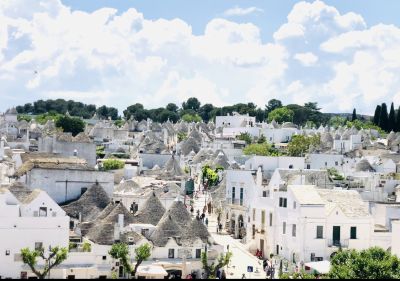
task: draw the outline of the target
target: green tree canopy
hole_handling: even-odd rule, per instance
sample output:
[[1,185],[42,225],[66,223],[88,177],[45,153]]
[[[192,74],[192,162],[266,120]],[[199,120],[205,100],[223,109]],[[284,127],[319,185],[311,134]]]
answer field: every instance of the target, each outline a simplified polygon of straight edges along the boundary
[[[40,279],[44,279],[49,273],[51,269],[59,265],[67,259],[68,253],[68,249],[56,246],[51,249],[46,255],[43,248],[35,250],[30,250],[29,248],[25,248],[21,249],[21,254],[23,263],[28,265],[32,272]],[[37,267],[37,262],[38,256],[44,260],[44,267],[41,272]]]
[[280,154],[272,145],[266,142],[262,142],[264,143],[259,143],[251,144],[247,146],[243,149],[243,153],[246,155],[250,155],[267,156],[279,156]]
[[272,112],[274,110],[283,106],[281,101],[276,99],[273,99],[269,100],[267,105],[265,107],[267,113]]
[[294,114],[294,112],[286,107],[282,107],[275,109],[268,114],[268,122],[270,122],[273,120],[274,120],[279,123],[287,122],[291,122],[293,118]]
[[242,140],[246,142],[246,144],[251,144],[253,139],[251,135],[250,134],[246,132],[247,133],[241,133],[237,136],[235,137],[239,140]]
[[339,251],[331,260],[331,269],[328,276],[333,279],[396,279],[400,278],[400,262],[398,258],[381,248],[377,247],[373,247],[362,251],[350,250]]
[[294,135],[288,145],[287,150],[288,148],[288,153],[290,156],[299,157],[303,156],[306,152],[307,154],[311,145],[316,146],[320,145],[320,135],[316,134],[318,135],[310,136],[298,135]]
[[186,122],[197,122],[195,123],[200,122],[202,121],[201,117],[197,114],[185,114],[182,116],[182,120]]
[[124,166],[125,165],[124,162],[116,159],[106,159],[103,163],[103,169],[107,171],[109,170],[113,170],[122,169]]
[[194,110],[196,113],[199,109],[201,104],[196,97],[192,97],[187,100],[187,101],[182,103],[182,109],[186,110],[189,109]]
[[61,116],[61,117],[57,119],[55,124],[57,127],[62,128],[64,132],[67,132],[72,133],[73,137],[80,133],[84,131],[85,127],[85,124],[83,120],[77,117],[75,117]]

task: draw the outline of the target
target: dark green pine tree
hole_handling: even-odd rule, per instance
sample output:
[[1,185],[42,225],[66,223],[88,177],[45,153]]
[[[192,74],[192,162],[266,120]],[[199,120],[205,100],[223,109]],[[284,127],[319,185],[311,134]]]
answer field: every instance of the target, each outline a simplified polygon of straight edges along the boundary
[[379,125],[380,114],[381,110],[381,105],[377,105],[374,116],[373,121],[373,122],[375,125]]
[[380,115],[379,122],[378,126],[382,128],[383,130],[388,131],[389,129],[388,127],[389,123],[388,116],[387,107],[386,103],[383,103],[382,102]]
[[355,121],[357,118],[356,110],[354,107],[352,115],[352,121]]
[[389,115],[388,126],[388,131],[395,131],[396,127],[396,118],[395,114],[394,105],[392,101]]
[[395,130],[396,132],[400,132],[400,105],[397,111],[396,118],[396,126]]

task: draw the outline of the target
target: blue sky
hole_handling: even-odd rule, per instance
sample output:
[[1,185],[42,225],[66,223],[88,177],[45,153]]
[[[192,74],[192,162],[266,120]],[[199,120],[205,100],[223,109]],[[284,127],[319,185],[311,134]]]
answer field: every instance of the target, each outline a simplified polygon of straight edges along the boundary
[[[121,12],[133,7],[143,13],[146,18],[153,19],[164,18],[168,19],[179,18],[183,19],[191,25],[195,34],[201,34],[209,21],[216,17],[224,17],[223,12],[236,6],[241,7],[258,7],[265,12],[239,17],[232,17],[238,22],[246,22],[250,21],[260,27],[263,40],[271,40],[273,32],[282,24],[286,21],[286,17],[294,5],[300,1],[292,0],[244,0],[240,1],[236,0],[158,0],[84,0],[62,0],[63,3],[75,10],[82,10],[90,12],[103,7],[112,7],[117,9]],[[326,0],[325,3],[334,6],[342,13],[351,12],[355,12],[363,16],[368,25],[374,25],[380,23],[395,24],[400,26],[400,19],[399,15],[400,7],[400,1],[396,0]],[[308,3],[313,1],[307,0]]]
[[350,112],[355,107],[359,113],[372,114],[377,103],[394,102],[396,107],[400,105],[400,23],[400,1],[347,0],[303,1],[286,0],[274,1],[204,0],[200,1],[176,0],[95,0],[2,0],[0,5],[0,93],[2,100],[0,112],[11,106],[40,99],[55,98],[75,99],[87,103],[114,106],[122,112],[128,105],[139,102],[150,108],[163,106],[170,102],[180,103],[193,95],[203,103],[211,103],[218,106],[241,102],[253,102],[262,108],[271,98],[278,98],[285,104],[293,103],[318,102],[324,112]]

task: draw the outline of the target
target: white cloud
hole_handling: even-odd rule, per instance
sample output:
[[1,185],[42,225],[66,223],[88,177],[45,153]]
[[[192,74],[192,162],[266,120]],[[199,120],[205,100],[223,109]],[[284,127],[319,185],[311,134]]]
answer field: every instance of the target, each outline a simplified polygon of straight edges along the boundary
[[302,65],[307,66],[311,66],[315,64],[318,60],[318,57],[312,53],[310,52],[306,52],[308,53],[298,53],[294,55],[294,58],[299,61]]
[[262,108],[270,98],[277,98],[286,103],[318,101],[324,111],[350,111],[355,105],[359,113],[372,113],[376,103],[387,102],[399,100],[400,77],[400,30],[397,26],[381,24],[367,28],[362,16],[352,13],[341,14],[337,9],[320,1],[299,3],[294,6],[285,23],[277,29],[272,42],[262,42],[259,27],[251,23],[239,23],[226,19],[216,18],[209,21],[200,35],[194,35],[191,26],[181,19],[168,20],[164,19],[149,20],[134,8],[118,13],[115,9],[105,8],[89,13],[70,9],[57,0],[29,1],[0,1],[0,79],[4,107],[41,98],[72,98],[91,103],[113,105],[122,110],[132,103],[141,102],[147,107],[163,106],[169,102],[179,103],[191,96],[196,96],[203,102],[218,105],[242,102],[254,102]]
[[236,7],[226,10],[223,14],[226,16],[244,16],[255,13],[260,13],[264,12],[263,9],[262,9],[255,7],[241,8],[237,6]]

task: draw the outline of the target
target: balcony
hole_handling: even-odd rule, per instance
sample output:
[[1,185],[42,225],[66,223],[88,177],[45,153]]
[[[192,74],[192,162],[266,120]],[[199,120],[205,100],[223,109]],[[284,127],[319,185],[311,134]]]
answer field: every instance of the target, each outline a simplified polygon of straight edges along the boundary
[[333,247],[344,248],[348,248],[349,244],[349,239],[337,240],[328,239],[328,247]]

